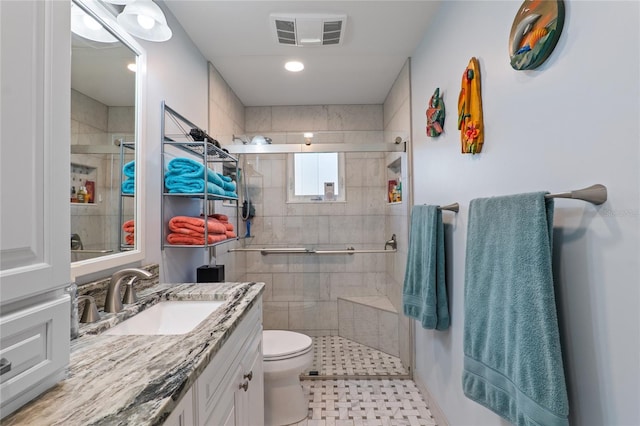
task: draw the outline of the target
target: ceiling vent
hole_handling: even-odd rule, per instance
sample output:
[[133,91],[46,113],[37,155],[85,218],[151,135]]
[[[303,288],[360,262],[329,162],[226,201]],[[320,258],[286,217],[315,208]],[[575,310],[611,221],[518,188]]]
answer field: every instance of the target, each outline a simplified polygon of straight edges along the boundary
[[278,44],[294,46],[308,46],[339,45],[343,42],[347,16],[345,15],[305,14],[271,14],[270,18],[275,36]]

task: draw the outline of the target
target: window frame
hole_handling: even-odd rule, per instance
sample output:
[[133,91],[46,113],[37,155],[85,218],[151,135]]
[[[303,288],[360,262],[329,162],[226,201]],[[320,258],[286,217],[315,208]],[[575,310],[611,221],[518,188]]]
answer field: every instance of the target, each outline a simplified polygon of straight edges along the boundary
[[287,173],[286,177],[287,185],[286,203],[334,203],[336,202],[341,203],[346,202],[345,168],[346,158],[345,153],[340,152],[336,152],[338,164],[338,178],[335,184],[338,189],[338,194],[333,200],[324,200],[324,193],[315,195],[308,195],[304,196],[295,194],[295,155],[302,154],[322,154],[318,152],[305,153],[289,153],[286,158],[287,166]]

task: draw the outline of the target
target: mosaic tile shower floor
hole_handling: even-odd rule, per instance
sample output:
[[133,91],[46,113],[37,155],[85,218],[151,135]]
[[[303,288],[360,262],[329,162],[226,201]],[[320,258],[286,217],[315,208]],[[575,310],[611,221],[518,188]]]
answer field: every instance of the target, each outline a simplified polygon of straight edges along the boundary
[[356,380],[306,380],[302,381],[302,385],[309,398],[309,408],[308,417],[294,426],[399,426],[403,425],[416,426],[422,425],[435,426],[436,424],[420,392],[412,380],[388,379]]
[[[338,336],[321,336],[313,338],[314,362],[309,371],[318,371],[317,376],[334,378],[337,376],[345,378],[351,378],[359,376],[403,376],[408,377],[408,372],[401,362],[399,358]],[[311,378],[316,376],[305,373],[302,378]]]

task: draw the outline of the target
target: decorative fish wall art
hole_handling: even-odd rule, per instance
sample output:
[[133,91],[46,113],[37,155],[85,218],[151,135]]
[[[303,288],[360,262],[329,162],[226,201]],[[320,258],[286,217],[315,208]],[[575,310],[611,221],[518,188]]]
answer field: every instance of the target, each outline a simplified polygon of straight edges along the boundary
[[444,102],[440,94],[439,88],[436,88],[432,96],[429,101],[429,105],[426,111],[427,124],[426,131],[427,136],[432,137],[437,137],[443,132],[445,117],[445,107]]
[[563,0],[525,0],[518,11],[512,25],[509,41],[509,49],[511,66],[517,70],[525,70],[534,69],[541,65],[549,56],[554,49],[561,34],[564,22],[564,5]]
[[461,89],[458,101],[458,130],[460,130],[461,140],[461,152],[464,154],[476,154],[481,152],[484,141],[484,130],[481,91],[480,66],[478,60],[472,56],[467,67],[463,73],[461,81]]

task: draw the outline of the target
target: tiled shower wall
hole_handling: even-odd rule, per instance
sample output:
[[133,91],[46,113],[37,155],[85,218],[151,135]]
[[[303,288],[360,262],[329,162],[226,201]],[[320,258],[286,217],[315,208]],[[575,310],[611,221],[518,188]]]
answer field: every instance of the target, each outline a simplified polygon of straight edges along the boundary
[[[385,153],[346,153],[346,202],[294,204],[286,202],[286,182],[287,158],[285,154],[246,155],[244,167],[247,171],[256,215],[252,224],[253,238],[246,240],[247,247],[300,247],[330,249],[345,249],[352,246],[358,249],[382,249],[387,238],[385,228],[386,181]],[[264,325],[266,329],[280,328],[300,331],[310,335],[338,335],[338,297],[386,295],[386,254],[329,255],[262,255],[258,253],[247,253],[247,280],[265,282],[264,305]],[[248,107],[245,111],[245,131],[250,135],[261,134],[272,137],[275,144],[284,132],[331,131],[331,135],[323,135],[324,141],[334,143],[360,143],[383,142],[383,105],[325,105],[290,107]]]
[[[209,62],[209,128],[207,133],[220,142],[223,146],[232,143],[233,135],[244,134],[245,110],[244,106],[213,65]],[[215,262],[225,266],[225,281],[241,281],[245,271],[246,255],[242,253],[227,253],[228,249],[242,246],[240,242],[234,242],[215,248]],[[216,201],[214,208],[216,212],[229,216],[230,222],[235,224],[236,208],[223,205],[221,201]],[[244,227],[242,223],[236,233],[240,236],[244,235]]]
[[[82,205],[76,204],[71,205],[71,232],[79,234],[85,249],[118,249],[118,237],[121,227],[118,214],[120,190],[120,176],[121,168],[119,154],[71,154],[71,162],[95,169],[91,176],[95,181],[95,203]],[[113,143],[114,138],[124,138],[130,141],[134,132],[135,116],[133,107],[109,107],[72,89],[71,94],[71,145],[105,145],[117,151],[117,147]],[[78,173],[75,181],[70,181],[76,190],[85,183],[86,176]],[[133,215],[133,198],[125,204],[126,214]],[[89,258],[85,255],[78,255],[71,260],[84,260]]]
[[411,365],[411,356],[412,350],[409,318],[402,313],[402,292],[408,248],[409,236],[409,216],[412,203],[411,190],[412,177],[410,167],[410,144],[414,142],[409,136],[411,132],[410,66],[410,59],[408,59],[398,76],[384,103],[384,126],[385,134],[390,134],[392,141],[396,134],[406,137],[408,153],[388,153],[386,164],[392,163],[395,159],[400,158],[403,190],[403,201],[399,204],[390,204],[386,206],[386,219],[385,226],[387,234],[397,234],[397,251],[395,255],[386,257],[386,294],[398,313],[398,329],[399,356],[405,366]]

